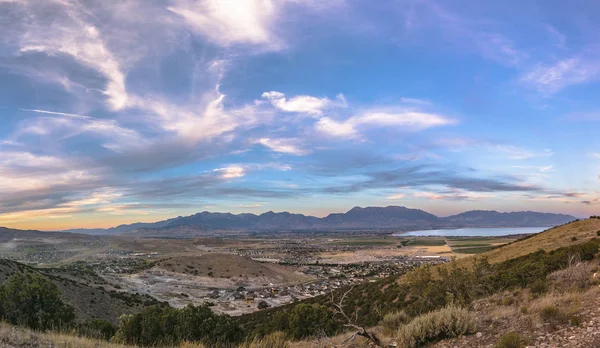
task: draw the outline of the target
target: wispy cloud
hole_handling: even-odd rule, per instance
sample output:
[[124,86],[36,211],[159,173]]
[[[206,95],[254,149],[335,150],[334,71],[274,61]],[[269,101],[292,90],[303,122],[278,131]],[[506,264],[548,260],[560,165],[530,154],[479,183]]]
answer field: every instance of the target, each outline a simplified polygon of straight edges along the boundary
[[168,10],[181,17],[189,26],[193,30],[219,45],[228,46],[236,44],[246,44],[265,45],[275,49],[281,47],[282,43],[273,31],[273,26],[281,7],[281,2],[266,0],[249,0],[227,1],[203,0],[198,1],[182,0],[175,0]]
[[288,112],[303,113],[311,115],[323,115],[324,110],[332,108],[342,108],[347,106],[347,102],[342,94],[338,95],[334,101],[326,97],[321,98],[305,95],[295,96],[289,99],[287,99],[283,93],[275,91],[271,91],[269,92],[264,92],[261,97],[267,100],[275,107],[283,111]]
[[556,93],[567,87],[584,83],[600,78],[600,59],[582,56],[576,56],[567,58],[552,63],[546,64],[540,63],[524,74],[520,79],[523,84],[532,88],[544,94],[551,95]]
[[262,138],[257,140],[256,139],[256,143],[264,146],[270,149],[275,152],[284,153],[299,156],[305,155],[311,152],[309,150],[305,149],[300,146],[300,140],[293,138],[271,139],[273,138]]
[[343,121],[336,121],[326,117],[320,119],[316,125],[316,129],[320,132],[333,136],[344,137],[357,137],[360,129],[364,129],[380,127],[396,127],[403,130],[416,131],[434,127],[456,124],[456,120],[442,115],[424,112],[407,110],[397,112],[373,111],[368,111]]
[[214,169],[213,171],[218,172],[220,173],[220,177],[224,179],[229,179],[238,178],[242,177],[246,175],[245,169],[243,167],[236,165],[235,165],[227,167]]
[[545,149],[541,152],[537,152],[531,151],[514,146],[510,145],[496,145],[491,147],[492,151],[497,151],[497,152],[505,155],[508,159],[517,160],[522,160],[529,159],[537,157],[549,157],[554,155],[553,151],[549,149]]
[[484,199],[488,199],[493,197],[494,195],[477,192],[471,192],[463,190],[455,190],[448,192],[436,192],[422,191],[413,193],[413,197],[429,199],[430,200],[449,200],[454,201],[459,200],[474,201]]

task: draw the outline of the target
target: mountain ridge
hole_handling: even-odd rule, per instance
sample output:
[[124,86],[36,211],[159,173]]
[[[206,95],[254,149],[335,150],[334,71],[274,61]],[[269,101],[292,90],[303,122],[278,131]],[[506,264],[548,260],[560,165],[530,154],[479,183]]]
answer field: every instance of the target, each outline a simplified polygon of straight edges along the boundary
[[200,230],[234,230],[257,231],[282,230],[359,230],[370,229],[374,230],[397,229],[403,230],[441,228],[496,227],[546,227],[558,225],[578,219],[572,215],[528,211],[506,212],[500,212],[493,210],[473,210],[445,217],[439,217],[423,210],[391,205],[384,207],[355,207],[344,213],[332,213],[322,218],[308,215],[286,212],[276,212],[270,211],[259,214],[247,213],[238,214],[203,211],[192,215],[173,218],[152,223],[139,223],[125,224],[106,229],[70,229],[62,232],[94,234],[126,234],[133,231],[148,229],[159,230],[163,229],[170,230],[182,227],[194,227]]

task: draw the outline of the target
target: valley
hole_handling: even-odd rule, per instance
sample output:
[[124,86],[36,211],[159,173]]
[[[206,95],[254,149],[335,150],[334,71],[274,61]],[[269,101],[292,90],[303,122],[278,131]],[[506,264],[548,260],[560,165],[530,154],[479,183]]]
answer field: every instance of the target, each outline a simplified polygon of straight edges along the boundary
[[[60,291],[63,301],[74,308],[76,320],[82,324],[98,318],[118,326],[122,314],[134,314],[157,308],[185,310],[190,305],[207,308],[214,314],[234,319],[251,337],[260,337],[262,330],[271,330],[272,323],[267,319],[274,315],[287,315],[300,305],[328,306],[333,298],[347,292],[351,293],[346,306],[356,307],[360,325],[375,326],[383,319],[380,313],[388,313],[398,306],[400,296],[411,289],[412,275],[430,269],[441,274],[458,266],[469,270],[478,254],[497,265],[535,255],[542,246],[546,251],[593,242],[600,228],[600,219],[586,219],[547,229],[541,233],[495,236],[460,236],[414,235],[392,231],[303,231],[255,234],[244,231],[230,231],[219,236],[168,238],[144,237],[133,235],[94,235],[1,229],[0,234],[0,283],[16,273],[35,273],[51,280]],[[486,343],[499,338],[483,329]],[[408,312],[416,305],[409,297],[405,299]],[[528,297],[522,297],[515,301],[527,307]],[[481,315],[488,316],[490,309],[481,306]],[[529,332],[530,327],[522,327],[521,332]],[[451,277],[464,277],[459,273]]]

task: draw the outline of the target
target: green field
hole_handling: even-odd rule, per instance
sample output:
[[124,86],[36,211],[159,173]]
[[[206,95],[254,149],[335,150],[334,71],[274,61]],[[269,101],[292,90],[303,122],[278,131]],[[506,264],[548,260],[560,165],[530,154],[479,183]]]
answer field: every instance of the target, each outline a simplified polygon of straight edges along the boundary
[[446,245],[446,242],[444,238],[433,237],[431,238],[420,238],[410,239],[407,245],[410,246],[441,246]]
[[394,238],[381,237],[379,238],[356,238],[344,239],[328,242],[326,244],[335,245],[358,246],[378,246],[393,245],[397,244],[397,240]]
[[436,246],[441,246],[448,245],[454,253],[461,254],[476,254],[484,252],[498,245],[508,243],[515,240],[511,238],[501,237],[497,238],[493,237],[412,237],[414,238],[406,237],[400,239],[400,243],[407,246],[421,246],[425,247]]

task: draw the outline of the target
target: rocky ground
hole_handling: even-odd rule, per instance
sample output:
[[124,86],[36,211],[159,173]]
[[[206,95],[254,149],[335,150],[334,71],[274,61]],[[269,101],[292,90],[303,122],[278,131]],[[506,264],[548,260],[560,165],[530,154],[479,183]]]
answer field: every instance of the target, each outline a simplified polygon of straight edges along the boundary
[[[438,348],[463,347],[495,347],[501,336],[510,332],[515,332],[522,336],[527,343],[527,347],[548,347],[591,348],[600,347],[600,288],[596,287],[582,293],[573,293],[553,294],[527,303],[519,300],[506,306],[499,306],[491,300],[480,301],[474,304],[478,319],[478,332],[473,335],[442,341],[432,346]],[[577,323],[555,323],[541,318],[540,311],[544,307],[553,305],[565,312],[569,312],[576,319]],[[531,294],[520,294],[521,299]],[[527,311],[521,308],[529,308]]]

